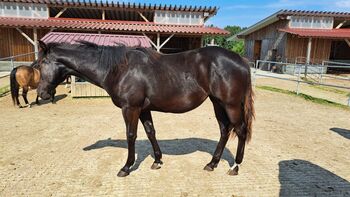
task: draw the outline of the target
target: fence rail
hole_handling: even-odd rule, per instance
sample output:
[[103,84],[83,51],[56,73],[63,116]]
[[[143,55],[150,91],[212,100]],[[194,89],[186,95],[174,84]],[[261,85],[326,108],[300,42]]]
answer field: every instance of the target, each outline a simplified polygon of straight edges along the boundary
[[[261,77],[272,78],[280,80],[295,82],[295,91],[298,95],[300,92],[300,84],[316,85],[340,89],[350,92],[350,64],[346,63],[327,61],[323,61],[322,64],[311,65],[296,63],[277,62],[271,61],[257,60],[254,67],[253,76],[252,80],[254,85],[256,85],[256,78]],[[342,75],[329,73],[330,68],[335,69],[338,71],[341,71]],[[347,105],[350,106],[350,93],[347,101]],[[264,71],[260,68],[264,68],[268,71]]]

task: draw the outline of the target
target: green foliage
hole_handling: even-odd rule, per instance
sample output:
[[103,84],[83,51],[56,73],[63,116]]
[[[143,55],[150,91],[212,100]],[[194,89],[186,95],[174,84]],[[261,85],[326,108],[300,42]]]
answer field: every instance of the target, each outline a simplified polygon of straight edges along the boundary
[[[236,34],[247,28],[242,28],[239,26],[226,26],[224,29],[230,32],[230,35],[227,36],[227,37],[223,36],[206,36],[204,37],[204,41],[205,45],[210,44],[211,40],[214,39],[215,44],[219,46],[235,52],[241,55],[245,54],[244,53],[244,41],[234,41],[236,40],[229,41],[225,40],[230,36],[235,35]],[[212,27],[213,27],[213,25],[209,26]]]

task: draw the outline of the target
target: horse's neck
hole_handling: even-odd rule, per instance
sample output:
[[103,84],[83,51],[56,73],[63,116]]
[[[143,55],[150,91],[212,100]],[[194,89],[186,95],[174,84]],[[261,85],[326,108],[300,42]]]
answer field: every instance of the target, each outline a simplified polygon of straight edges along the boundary
[[65,53],[65,55],[63,56],[59,56],[60,62],[62,62],[67,68],[71,70],[68,74],[69,75],[74,75],[90,82],[100,87],[103,87],[104,80],[107,73],[106,72],[108,71],[103,71],[99,66],[98,61],[92,62],[90,62],[83,58],[78,55],[76,55],[73,53]]

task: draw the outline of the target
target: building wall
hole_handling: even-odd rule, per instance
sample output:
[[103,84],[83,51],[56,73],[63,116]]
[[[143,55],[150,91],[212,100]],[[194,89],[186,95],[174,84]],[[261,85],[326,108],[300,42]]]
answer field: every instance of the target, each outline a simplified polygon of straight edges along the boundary
[[[298,62],[303,63],[305,63],[307,52],[308,38],[300,38],[300,37],[288,34],[287,38],[286,57],[289,62],[295,62],[296,58],[298,58]],[[331,46],[332,40],[328,39],[314,38],[312,39],[311,54],[310,61],[315,64],[320,63],[324,60],[328,60],[330,55],[331,50]]]
[[[0,51],[0,58],[18,55],[21,54],[29,53],[34,52],[34,46],[14,28],[0,28],[0,44],[1,42]],[[30,55],[28,56],[16,58],[16,61],[33,61],[34,59],[34,55]],[[42,29],[38,29],[38,39],[42,38],[48,31],[49,30]],[[32,39],[33,39],[33,30],[31,29],[24,29],[20,29],[25,33]]]
[[285,33],[279,32],[278,29],[280,28],[284,28],[288,25],[288,21],[286,20],[280,20],[251,34],[245,37],[245,55],[248,59],[253,60],[254,58],[254,44],[255,40],[261,40],[262,42],[261,48],[260,59],[266,60],[270,60],[271,59],[272,49],[276,49],[277,51],[277,55],[279,55],[283,58],[285,57],[285,53],[286,37]]

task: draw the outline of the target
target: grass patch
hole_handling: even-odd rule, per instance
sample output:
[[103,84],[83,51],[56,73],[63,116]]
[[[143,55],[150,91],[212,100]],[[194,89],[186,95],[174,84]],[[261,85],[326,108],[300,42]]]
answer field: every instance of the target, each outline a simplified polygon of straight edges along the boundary
[[331,101],[324,99],[311,96],[306,94],[300,93],[297,96],[296,92],[282,89],[277,88],[269,86],[256,86],[256,88],[269,91],[281,93],[294,96],[300,97],[308,101],[319,104],[324,105],[341,108],[343,109],[350,110],[350,107],[345,105],[341,104]]
[[306,82],[311,83],[309,85],[314,88],[319,89],[325,91],[331,92],[333,93],[345,95],[349,96],[350,94],[348,91],[342,90],[335,88],[324,86],[318,85],[313,81],[311,81],[311,80],[304,77],[301,77],[302,80]]
[[0,90],[0,97],[7,95],[8,92],[10,92],[10,87],[8,84],[7,86],[1,87]]

